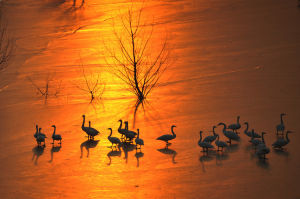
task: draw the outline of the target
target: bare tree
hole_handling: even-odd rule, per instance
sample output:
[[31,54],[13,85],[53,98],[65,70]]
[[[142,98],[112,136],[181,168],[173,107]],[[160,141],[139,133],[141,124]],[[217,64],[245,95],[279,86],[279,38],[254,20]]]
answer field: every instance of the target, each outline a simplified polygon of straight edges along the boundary
[[167,47],[168,43],[167,36],[162,42],[160,49],[152,48],[152,45],[158,41],[153,41],[153,35],[154,23],[147,23],[142,20],[142,15],[143,9],[140,9],[134,12],[132,6],[125,16],[121,17],[121,28],[118,32],[114,24],[114,32],[117,42],[116,47],[108,48],[107,49],[112,59],[110,59],[111,63],[106,59],[107,63],[112,65],[114,69],[114,74],[126,83],[131,91],[136,95],[139,101],[143,101],[151,91],[157,84],[161,76],[169,64],[168,63],[170,51]]
[[99,73],[98,73],[96,77],[95,76],[91,74],[92,75],[87,76],[83,65],[81,60],[82,77],[83,75],[84,81],[84,86],[80,86],[76,84],[75,86],[79,89],[85,92],[89,95],[90,95],[90,102],[92,103],[93,101],[96,97],[101,98],[101,97],[103,94],[105,89],[105,85],[101,82],[101,77]]
[[5,24],[2,15],[2,11],[0,6],[0,71],[1,71],[7,67],[7,63],[9,59],[11,56],[14,44],[13,46],[13,44],[12,39],[10,39],[7,33],[7,28]]
[[[31,77],[28,76],[27,78],[31,83],[37,91],[37,94],[43,97],[44,97],[45,104],[46,103],[49,96],[59,97],[57,96],[60,94],[62,87],[61,89],[61,85],[62,81],[56,82],[53,81],[53,75],[51,76],[48,72],[48,74],[45,80],[45,84],[43,88],[43,86],[40,86],[33,81]],[[50,84],[51,80],[53,82],[52,85],[51,89],[50,89]],[[51,93],[50,90],[53,91]]]

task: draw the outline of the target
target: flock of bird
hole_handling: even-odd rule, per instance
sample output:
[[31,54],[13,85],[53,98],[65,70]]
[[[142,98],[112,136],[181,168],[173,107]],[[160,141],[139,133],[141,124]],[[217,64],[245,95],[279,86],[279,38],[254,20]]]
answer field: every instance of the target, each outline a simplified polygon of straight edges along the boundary
[[[200,131],[200,140],[198,141],[198,145],[203,148],[203,152],[208,152],[208,148],[209,149],[215,148],[214,147],[211,142],[215,141],[215,145],[218,147],[217,151],[223,151],[223,148],[227,147],[231,144],[232,140],[239,141],[240,139],[239,133],[237,131],[242,127],[239,121],[240,117],[238,115],[237,119],[237,123],[232,124],[227,127],[225,123],[219,123],[218,126],[223,126],[223,132],[224,136],[228,138],[228,142],[220,141],[219,136],[215,131],[216,126],[213,126],[213,135],[205,137],[202,141],[202,131]],[[249,141],[254,147],[257,155],[260,158],[266,159],[266,154],[270,153],[270,149],[267,146],[264,139],[265,132],[262,132],[260,136],[258,133],[256,133],[253,128],[252,131],[248,131],[249,127],[248,122],[245,122],[246,127],[244,131],[245,135],[251,138]],[[288,135],[292,131],[286,131],[285,136],[286,134],[285,140],[284,138],[285,126],[283,121],[283,117],[287,114],[282,113],[280,116],[280,123],[276,127],[276,131],[277,139],[272,145],[273,149],[283,150],[283,147],[287,145],[290,141]]]
[[[240,115],[237,118],[237,123],[231,124],[227,126],[225,123],[219,123],[218,126],[224,126],[222,131],[224,136],[228,138],[227,142],[220,140],[220,136],[215,131],[217,126],[213,126],[212,135],[202,138],[203,131],[200,131],[200,139],[197,144],[203,149],[202,152],[208,152],[208,150],[214,148],[213,141],[217,147],[218,152],[231,145],[232,141],[239,141],[240,139],[239,132],[237,131],[241,128],[240,119]],[[124,129],[123,126],[123,121],[119,120],[120,124],[118,129],[118,133],[122,136],[120,138],[112,136],[112,128],[107,128],[110,132],[108,139],[111,144],[112,151],[122,143],[127,143],[132,144],[135,140],[136,149],[141,149],[144,144],[144,140],[140,138],[140,132],[138,128],[136,133],[128,129],[128,121],[124,121]],[[244,134],[250,138],[249,142],[255,147],[255,151],[259,158],[266,159],[266,155],[271,151],[267,146],[264,139],[265,132],[261,132],[261,136],[252,129],[252,131],[249,131],[249,126],[248,122],[244,122],[245,126]],[[285,131],[286,138],[284,139],[285,126],[283,121],[283,117],[287,114],[282,113],[280,116],[280,124],[276,125],[276,130],[277,140],[272,144],[273,148],[282,150],[290,141],[288,135],[292,131]],[[89,140],[94,140],[94,137],[100,134],[100,132],[94,128],[91,127],[91,123],[89,120],[89,126],[85,126],[85,115],[81,115],[83,119],[81,128],[87,135]],[[171,125],[171,134],[166,134],[159,137],[156,139],[166,142],[166,149],[171,144],[170,141],[176,138],[176,134],[174,132],[175,125]],[[42,133],[40,128],[36,124],[36,131],[34,135],[38,146],[45,146],[46,135]],[[53,129],[52,140],[53,140],[52,145],[57,140],[61,146],[62,136],[56,133],[56,126],[52,125]]]

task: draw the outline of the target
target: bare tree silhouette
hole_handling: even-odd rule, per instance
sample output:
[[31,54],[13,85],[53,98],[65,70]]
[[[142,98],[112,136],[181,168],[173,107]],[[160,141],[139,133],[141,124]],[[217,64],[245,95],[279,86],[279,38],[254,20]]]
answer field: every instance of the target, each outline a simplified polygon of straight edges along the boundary
[[0,72],[6,68],[7,67],[7,63],[10,58],[11,57],[14,45],[13,41],[9,36],[7,32],[7,27],[4,21],[2,14],[2,9],[0,4]]
[[157,43],[157,41],[153,41],[153,35],[154,23],[147,23],[142,20],[142,16],[143,8],[133,12],[133,7],[131,7],[125,16],[121,16],[121,28],[118,32],[114,24],[114,34],[117,41],[116,48],[110,49],[106,46],[111,58],[109,63],[106,59],[107,64],[111,64],[113,69],[114,74],[128,85],[131,92],[133,92],[137,97],[139,101],[143,101],[151,91],[157,84],[164,71],[169,65],[168,63],[170,52],[168,48],[168,41],[167,36],[163,41],[159,50],[157,52],[156,48],[152,48],[151,44]]
[[81,59],[80,58],[81,62],[82,75],[84,79],[84,86],[80,86],[76,84],[75,86],[79,89],[90,95],[90,103],[92,103],[95,98],[101,98],[105,90],[105,84],[101,82],[101,74],[98,73],[96,76],[92,74],[91,74],[87,76]]
[[51,76],[48,72],[48,74],[45,80],[45,85],[43,89],[43,86],[40,86],[33,81],[31,77],[28,76],[27,78],[31,83],[37,91],[37,94],[43,97],[44,97],[45,103],[46,103],[48,98],[50,95],[56,97],[61,93],[62,86],[62,81],[57,82],[53,83],[52,90],[54,91],[50,93],[50,86],[50,82],[53,81],[53,76],[55,75]]

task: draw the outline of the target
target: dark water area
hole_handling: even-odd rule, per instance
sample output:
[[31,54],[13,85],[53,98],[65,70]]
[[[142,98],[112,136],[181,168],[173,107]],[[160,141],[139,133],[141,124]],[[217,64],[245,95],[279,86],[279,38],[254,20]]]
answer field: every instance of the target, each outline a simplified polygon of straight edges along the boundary
[[[140,107],[134,116],[136,98],[128,89],[126,84],[111,73],[111,66],[107,64],[107,48],[113,49],[116,39],[113,32],[120,29],[119,18],[127,13],[132,1],[85,1],[84,5],[79,1],[72,7],[73,1],[61,0],[36,1],[32,0],[1,0],[2,20],[6,23],[7,31],[15,42],[15,49],[6,69],[0,72],[0,125],[0,190],[1,198],[129,198],[235,198],[300,198],[299,184],[300,168],[299,142],[300,138],[300,95],[299,91],[300,65],[299,59],[300,45],[300,10],[297,6],[298,1],[274,0],[255,0],[251,1],[233,0],[192,0],[148,1],[144,3],[143,17],[154,23],[151,47],[155,53],[166,35],[171,48],[171,63],[160,80],[158,85],[148,96],[144,108]],[[205,155],[197,144],[200,130],[204,131],[203,136],[211,135],[212,127],[221,122],[228,124],[235,123],[237,115],[241,118],[240,141],[234,143],[222,153],[213,151]],[[130,129],[139,128],[145,145],[140,152],[132,145],[125,145],[114,151],[110,148],[111,144],[107,138],[110,132],[108,128],[113,128],[113,136],[118,137],[119,119],[128,120]],[[244,122],[249,122],[250,128],[259,133],[266,132],[265,143],[271,150],[266,160],[260,160],[243,132],[245,128]],[[283,119],[287,130],[294,131],[289,136],[291,141],[283,152],[270,148],[276,138],[276,125],[280,123],[280,113],[288,114]],[[83,65],[87,79],[95,83],[100,74],[99,86],[105,88],[102,96],[90,103],[90,97],[83,89],[86,85],[82,70]],[[81,128],[83,113],[101,133],[90,142]],[[162,134],[171,133],[170,128],[174,124],[178,126],[174,130],[177,136],[168,149],[156,138]],[[47,135],[46,147],[37,147],[34,137],[36,123],[42,127],[42,132]],[[52,124],[57,126],[57,133],[63,136],[62,146],[51,144]],[[46,101],[37,88],[45,91],[48,82],[49,95]],[[226,140],[219,125],[216,130],[222,141]],[[139,0],[134,5],[143,6]]]

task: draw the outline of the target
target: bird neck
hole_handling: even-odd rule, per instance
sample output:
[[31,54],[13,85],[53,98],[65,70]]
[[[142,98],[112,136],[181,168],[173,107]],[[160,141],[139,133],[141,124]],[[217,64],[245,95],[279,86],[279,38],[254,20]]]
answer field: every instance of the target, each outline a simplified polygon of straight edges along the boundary
[[38,126],[36,124],[36,133],[38,133]]
[[120,125],[118,129],[121,129],[122,125],[122,120],[118,121],[120,122]]
[[171,131],[174,137],[175,136],[177,135],[175,134],[173,128],[175,127],[173,126],[171,127]]
[[254,130],[252,130],[251,133],[252,138],[254,138]]
[[240,117],[237,117],[237,124],[239,124],[239,121]]
[[280,116],[281,122],[282,125],[283,123],[283,115]]
[[222,123],[223,127],[223,132],[227,131],[226,130],[226,124]]
[[203,141],[202,140],[202,132],[200,132],[200,138],[199,142]]
[[288,137],[288,133],[286,133],[286,139],[288,143],[290,141]]
[[215,131],[215,127],[213,127],[213,131],[214,137],[216,135]]
[[125,129],[128,130],[128,123],[126,121],[125,125]]
[[137,138],[139,138],[139,130],[137,130]]
[[261,137],[262,135],[262,142],[265,143],[264,138],[264,134],[262,133]]
[[91,122],[89,120],[89,128],[91,128]]
[[248,131],[248,127],[249,127],[248,123],[245,123],[246,125],[245,133],[246,132]]
[[112,129],[108,129],[110,130],[110,134],[109,137],[111,137],[112,133]]
[[85,117],[83,117],[82,128],[84,127],[85,123]]
[[52,127],[54,128],[53,135],[54,136],[56,132],[56,127]]

